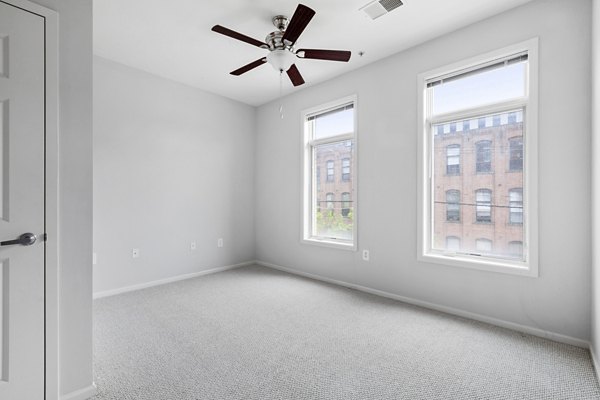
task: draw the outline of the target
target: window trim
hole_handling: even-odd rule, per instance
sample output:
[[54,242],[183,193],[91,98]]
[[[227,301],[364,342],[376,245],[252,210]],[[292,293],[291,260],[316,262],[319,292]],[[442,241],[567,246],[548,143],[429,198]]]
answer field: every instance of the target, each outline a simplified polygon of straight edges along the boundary
[[[358,164],[358,102],[357,95],[350,95],[345,97],[316,106],[301,111],[300,122],[301,136],[301,157],[302,161],[301,176],[303,199],[302,201],[300,243],[343,250],[356,251],[358,247],[358,193],[358,178],[357,174]],[[353,238],[352,242],[340,240],[311,237],[312,199],[317,186],[313,184],[311,171],[312,163],[311,149],[316,146],[334,141],[353,140],[354,162],[350,162],[350,173],[353,181],[352,185],[354,193],[353,206]],[[308,117],[313,114],[321,114],[344,106],[353,103],[354,113],[354,132],[337,135],[333,139],[327,138],[309,140],[305,124]]]
[[[418,193],[417,210],[419,218],[417,225],[417,260],[424,263],[435,264],[531,277],[539,277],[538,232],[538,139],[538,90],[539,60],[538,56],[539,38],[534,38],[439,68],[419,74],[417,78],[417,107],[418,161]],[[523,251],[527,259],[514,261],[474,255],[436,252],[432,252],[429,247],[432,234],[430,224],[432,211],[429,205],[431,200],[431,190],[432,158],[428,151],[432,138],[429,134],[429,126],[451,119],[459,119],[473,117],[487,112],[494,113],[513,110],[523,107],[524,117],[524,134],[523,197],[526,220],[524,224]],[[524,52],[528,53],[528,91],[524,99],[511,100],[490,105],[484,105],[464,111],[454,112],[436,116],[427,120],[426,109],[426,98],[427,82],[433,79],[454,74],[460,71],[476,69],[480,65]]]

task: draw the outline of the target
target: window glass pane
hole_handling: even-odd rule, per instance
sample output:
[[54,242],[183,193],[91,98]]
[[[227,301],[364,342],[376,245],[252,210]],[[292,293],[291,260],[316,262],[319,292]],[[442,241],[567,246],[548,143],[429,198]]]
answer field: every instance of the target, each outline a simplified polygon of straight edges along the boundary
[[[514,252],[509,249],[511,242],[524,242],[524,233],[523,224],[526,218],[524,211],[523,169],[511,169],[511,159],[519,159],[522,166],[525,155],[522,144],[524,135],[523,120],[523,109],[485,114],[462,120],[454,120],[432,125],[431,130],[433,149],[432,198],[433,208],[431,221],[433,233],[431,249],[443,251],[454,251],[477,254],[482,253],[477,248],[477,239],[491,240],[493,245],[485,256],[515,259]],[[456,125],[460,130],[443,134],[437,134],[441,125]],[[449,237],[460,239],[460,250],[455,250],[447,247]],[[460,166],[459,172],[452,174],[452,165]],[[491,121],[490,126],[486,126],[487,119]]]
[[349,170],[354,156],[354,141],[346,140],[313,146],[313,168],[323,168],[328,171],[326,180],[316,187],[316,202],[313,219],[312,236],[322,238],[346,240],[353,240],[354,209],[354,189],[352,176],[348,170],[347,178],[339,179],[329,179],[330,175],[333,178],[335,167],[341,168],[343,175],[345,167]]
[[[512,64],[478,73],[472,73],[460,78],[449,80],[430,88],[433,98],[433,109],[432,116],[488,104],[522,97],[526,96],[526,61]],[[485,120],[481,123],[485,126]]]
[[321,139],[334,136],[341,134],[354,133],[354,110],[352,104],[308,118],[309,124],[312,124],[312,139]]

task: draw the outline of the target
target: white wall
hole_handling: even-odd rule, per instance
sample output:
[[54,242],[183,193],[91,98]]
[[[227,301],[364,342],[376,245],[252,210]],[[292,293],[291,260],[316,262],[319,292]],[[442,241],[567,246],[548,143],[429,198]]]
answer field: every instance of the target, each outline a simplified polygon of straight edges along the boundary
[[90,256],[92,248],[92,0],[33,0],[33,2],[57,11],[59,15],[59,169],[59,302],[59,392],[64,395],[90,388],[93,380],[92,369],[92,269]]
[[[195,89],[98,57],[94,57],[94,250],[97,254],[97,263],[94,267],[94,292],[102,292],[248,261],[254,260],[254,186],[255,108]],[[140,248],[140,258],[132,259],[132,248]],[[224,248],[217,248],[217,238],[224,238]],[[197,242],[197,250],[190,251],[191,241]]]
[[[592,104],[592,212],[593,217],[592,224],[592,249],[593,253],[592,276],[592,346],[596,363],[600,362],[600,243],[600,1],[596,0],[593,3],[593,11],[592,15],[593,25],[592,58],[593,56],[592,71],[592,95],[593,99]],[[600,376],[599,365],[597,363],[597,371]]]
[[[278,101],[259,107],[257,117],[256,192],[256,245],[257,259],[297,270],[397,294],[587,341],[590,335],[590,151],[590,0],[541,0],[493,17],[322,84],[302,90],[284,99],[286,120],[278,118]],[[417,74],[537,36],[540,38],[539,170],[540,256],[540,277],[536,279],[417,262],[417,101]],[[371,262],[362,262],[359,253],[301,244],[301,110],[352,94],[358,94],[358,242],[360,249],[371,249]]]

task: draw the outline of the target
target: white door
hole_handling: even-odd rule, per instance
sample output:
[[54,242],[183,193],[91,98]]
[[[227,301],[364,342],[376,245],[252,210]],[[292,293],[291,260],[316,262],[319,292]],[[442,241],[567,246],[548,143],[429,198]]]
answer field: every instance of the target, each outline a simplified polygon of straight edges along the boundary
[[31,245],[17,244],[0,246],[0,400],[42,400],[44,396],[44,264],[45,248],[44,244],[45,152],[45,121],[44,18],[0,1],[0,242],[19,238],[22,234],[31,233],[37,236],[37,240]]

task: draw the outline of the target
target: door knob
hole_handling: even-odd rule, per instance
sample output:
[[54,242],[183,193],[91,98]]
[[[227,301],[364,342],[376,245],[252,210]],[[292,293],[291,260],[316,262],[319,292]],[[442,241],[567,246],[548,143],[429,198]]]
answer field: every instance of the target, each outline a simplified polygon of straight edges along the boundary
[[37,239],[36,235],[35,235],[31,233],[25,233],[21,235],[20,234],[19,238],[12,240],[4,241],[0,242],[0,246],[17,245],[29,246],[34,244],[35,243]]

